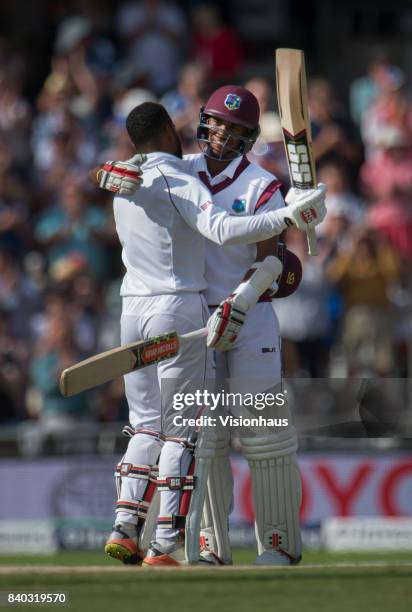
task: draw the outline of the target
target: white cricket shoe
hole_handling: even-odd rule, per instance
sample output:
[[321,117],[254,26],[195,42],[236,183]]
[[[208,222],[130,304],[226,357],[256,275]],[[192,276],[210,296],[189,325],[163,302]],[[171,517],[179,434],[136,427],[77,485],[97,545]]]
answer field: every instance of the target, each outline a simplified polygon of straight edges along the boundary
[[283,566],[294,565],[300,562],[301,557],[296,559],[290,556],[287,552],[280,549],[275,549],[271,550],[266,550],[258,556],[254,562],[254,565],[271,566]]
[[226,564],[221,560],[217,554],[210,550],[206,548],[202,548],[200,551],[199,561],[199,565],[218,566],[222,566]]

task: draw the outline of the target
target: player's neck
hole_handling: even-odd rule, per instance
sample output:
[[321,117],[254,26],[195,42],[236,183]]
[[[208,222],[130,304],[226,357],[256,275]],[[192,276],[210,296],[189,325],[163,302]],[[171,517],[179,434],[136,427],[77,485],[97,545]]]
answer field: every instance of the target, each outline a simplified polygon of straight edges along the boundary
[[233,160],[218,160],[210,158],[207,157],[206,160],[207,168],[211,177],[213,177],[221,173]]

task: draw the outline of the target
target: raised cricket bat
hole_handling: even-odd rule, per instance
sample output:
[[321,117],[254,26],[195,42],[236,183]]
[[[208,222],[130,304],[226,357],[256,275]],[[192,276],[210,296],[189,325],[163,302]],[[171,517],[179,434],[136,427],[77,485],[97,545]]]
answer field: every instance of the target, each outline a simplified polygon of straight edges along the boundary
[[[276,49],[276,71],[277,93],[279,112],[290,176],[291,184],[294,188],[301,190],[312,188],[316,186],[316,175],[312,147],[311,129],[308,114],[306,77],[304,55],[303,51],[294,49]],[[308,249],[309,255],[318,255],[315,229],[307,230]]]
[[60,382],[60,390],[63,396],[71,396],[105,383],[117,377],[162,361],[177,355],[182,344],[202,337],[207,335],[207,327],[179,336],[175,330],[149,339],[125,345],[106,351],[84,360],[66,369],[61,373]]

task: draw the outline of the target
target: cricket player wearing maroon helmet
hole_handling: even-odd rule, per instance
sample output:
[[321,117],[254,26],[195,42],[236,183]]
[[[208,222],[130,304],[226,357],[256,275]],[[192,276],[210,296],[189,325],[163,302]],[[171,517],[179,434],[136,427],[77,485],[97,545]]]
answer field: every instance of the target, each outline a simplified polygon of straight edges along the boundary
[[[261,214],[285,206],[278,179],[247,159],[246,155],[252,148],[259,134],[259,105],[254,95],[243,87],[229,85],[217,89],[201,109],[197,138],[203,154],[185,156],[189,173],[199,178],[211,191],[214,203],[236,216]],[[256,519],[255,528],[258,549],[257,564],[280,565],[296,563],[301,559],[301,540],[299,522],[301,491],[300,476],[296,458],[297,440],[293,425],[285,428],[250,432],[240,432],[242,450],[250,466]],[[227,379],[227,390],[259,393],[279,390],[281,378],[280,342],[278,321],[270,302],[280,287],[279,296],[287,296],[300,277],[300,262],[290,252],[283,250],[284,271],[271,290],[261,296],[260,301],[248,311],[239,335],[228,351],[216,351],[217,380]],[[206,252],[208,290],[204,293],[213,314],[209,323],[210,330],[217,327],[227,318],[227,305],[233,298],[229,297],[233,290],[254,271],[268,255],[278,255],[277,238],[250,245],[217,246],[207,241]],[[230,432],[225,428],[218,443],[218,450],[210,473],[201,536],[201,542],[206,550],[211,550],[226,563],[232,562],[227,526],[232,502],[232,476],[229,461],[229,446]],[[297,195],[292,189],[288,194],[287,201],[293,200]],[[212,347],[214,338],[209,334],[208,345]],[[314,191],[322,191],[323,185]]]
[[[204,107],[200,110],[200,119],[197,134],[198,141],[203,152],[208,158],[223,161],[232,160],[249,152],[252,148],[260,133],[259,120],[259,106],[256,98],[250,91],[238,86],[224,86],[215,91],[211,96]],[[221,128],[223,122],[229,123],[229,129],[225,133]],[[216,141],[222,146],[215,146]]]

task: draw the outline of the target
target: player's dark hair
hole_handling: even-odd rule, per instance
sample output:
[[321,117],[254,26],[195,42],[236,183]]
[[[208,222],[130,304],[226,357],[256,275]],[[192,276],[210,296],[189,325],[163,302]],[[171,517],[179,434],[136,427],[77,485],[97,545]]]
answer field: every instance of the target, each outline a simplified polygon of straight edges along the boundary
[[129,136],[132,142],[136,147],[150,143],[157,143],[162,133],[167,125],[173,127],[173,123],[166,109],[160,104],[152,102],[145,102],[135,107],[129,114],[126,120],[126,128]]

